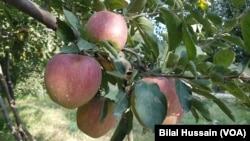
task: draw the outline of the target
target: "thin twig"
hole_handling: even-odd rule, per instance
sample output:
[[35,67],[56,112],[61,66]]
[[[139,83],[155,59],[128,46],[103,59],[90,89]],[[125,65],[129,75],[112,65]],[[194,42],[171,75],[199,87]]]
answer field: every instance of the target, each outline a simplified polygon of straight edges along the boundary
[[[0,108],[6,121],[8,126],[10,129],[15,139],[15,140],[20,141],[21,139],[20,134],[16,131],[15,127],[12,122],[9,116],[9,114],[6,109],[6,106],[5,108],[1,95],[0,98]],[[2,75],[0,74],[1,79],[2,79]]]
[[13,113],[15,120],[17,127],[18,125],[18,130],[24,140],[29,140],[33,141],[35,140],[26,128],[22,122],[21,118],[20,118],[15,102],[16,101],[12,98],[11,98],[9,89],[8,84],[5,79],[4,74],[3,76],[1,65],[0,68],[0,80],[2,85],[4,89],[5,94],[10,107]]

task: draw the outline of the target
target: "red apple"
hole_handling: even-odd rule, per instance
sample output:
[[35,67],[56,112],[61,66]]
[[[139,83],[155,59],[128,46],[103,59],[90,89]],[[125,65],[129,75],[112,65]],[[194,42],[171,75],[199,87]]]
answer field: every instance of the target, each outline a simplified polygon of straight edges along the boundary
[[124,48],[127,38],[128,32],[127,25],[125,19],[119,14],[109,11],[100,11],[93,14],[88,21],[86,25],[86,29],[92,41],[97,42],[105,40],[111,43],[116,50],[119,51]]
[[48,93],[50,97],[53,101],[66,108],[73,109],[85,104],[93,98],[97,92],[99,88],[101,83],[102,75],[101,68],[99,64],[94,58],[87,56],[80,55],[74,54],[56,54],[49,60],[45,69],[44,77],[45,81],[45,86]]
[[168,79],[164,77],[146,77],[141,80],[145,82],[156,83],[160,89],[160,91],[164,94],[166,98],[168,103],[167,108],[167,114],[162,124],[177,124],[182,118],[184,114],[184,110],[183,110],[177,95],[175,87],[175,79]]
[[101,117],[105,100],[103,97],[99,98],[98,97],[94,97],[90,102],[82,106],[77,109],[77,125],[80,130],[87,135],[91,137],[96,138],[103,136],[105,134],[115,125],[116,121],[116,116],[113,115],[114,108],[114,104],[110,102],[108,102],[107,107],[108,109],[107,114],[104,119],[105,120],[101,121]]

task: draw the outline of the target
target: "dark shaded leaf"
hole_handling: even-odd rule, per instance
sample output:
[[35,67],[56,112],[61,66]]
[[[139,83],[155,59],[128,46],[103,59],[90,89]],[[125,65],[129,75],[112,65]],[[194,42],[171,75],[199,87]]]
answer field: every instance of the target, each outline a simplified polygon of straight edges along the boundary
[[132,95],[131,103],[132,105],[133,111],[136,117],[140,124],[142,124],[145,128],[150,129],[153,131],[156,124],[161,124],[165,118],[167,110],[167,104],[166,97],[161,93],[159,88],[157,84],[153,83],[148,83],[141,81],[137,81],[134,87],[134,92]]
[[250,52],[250,39],[249,41],[250,37],[250,29],[249,31],[250,27],[250,17],[249,19],[250,15],[250,10],[249,10],[241,17],[240,22],[243,39],[245,43],[245,49],[249,54]]
[[178,79],[176,79],[175,82],[176,92],[178,96],[178,97],[183,109],[184,109],[185,112],[188,112],[189,111],[191,107],[192,93],[191,88],[185,84],[185,83]]
[[119,93],[117,94],[115,106],[115,110],[113,114],[116,116],[121,116],[128,107],[128,98],[125,92],[119,91]]
[[140,13],[142,11],[146,4],[147,0],[131,0],[127,8],[127,13],[130,14]]
[[171,11],[166,8],[162,8],[160,9],[164,18],[166,26],[167,26],[168,38],[169,49],[170,51],[173,50],[181,43],[182,39],[182,22],[180,18],[179,18],[177,14],[172,11]]
[[58,27],[56,31],[56,35],[62,40],[67,43],[72,41],[76,39],[73,31],[69,25],[65,22],[60,20],[61,19],[57,19],[57,23]]
[[123,113],[123,114],[118,124],[118,125],[115,130],[114,133],[111,138],[110,141],[123,141],[126,135],[132,130],[133,126],[133,114],[131,110],[125,113]]
[[212,121],[212,119],[210,113],[206,104],[207,103],[205,103],[201,100],[197,98],[193,97],[192,100],[192,105],[204,118],[208,121]]
[[71,26],[76,30],[78,29],[78,26],[80,26],[80,21],[79,20],[72,12],[65,9],[63,9],[64,14],[66,19],[68,22],[68,24],[69,22]]
[[193,93],[194,92],[207,98],[213,100],[213,102],[217,104],[217,105],[230,119],[235,122],[235,116],[234,116],[232,111],[226,106],[228,105],[226,105],[219,99],[213,95],[209,93],[202,91],[199,89],[193,89]]

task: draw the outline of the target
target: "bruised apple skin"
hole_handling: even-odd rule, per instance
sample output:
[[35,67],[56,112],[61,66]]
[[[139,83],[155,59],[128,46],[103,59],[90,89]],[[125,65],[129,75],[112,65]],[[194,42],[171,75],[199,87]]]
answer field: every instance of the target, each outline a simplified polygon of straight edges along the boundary
[[177,124],[182,119],[184,114],[184,110],[182,108],[176,92],[175,87],[175,79],[172,78],[168,79],[164,77],[146,77],[142,79],[142,80],[146,82],[156,83],[159,87],[161,92],[164,94],[167,99],[167,104],[168,102],[167,109],[167,114],[162,124]]
[[44,75],[45,87],[51,99],[58,104],[66,108],[73,109],[85,104],[93,98],[97,92],[100,86],[102,77],[101,68],[98,62],[94,58],[87,56],[80,55],[74,54],[56,54],[49,60],[46,66]]
[[112,44],[113,46],[118,52],[123,49],[127,40],[128,32],[127,25],[125,19],[120,15],[110,11],[100,11],[95,13],[91,16],[86,24],[86,29],[90,37],[90,40],[97,42],[105,40]]
[[82,106],[77,109],[77,125],[80,130],[87,135],[93,138],[98,138],[102,136],[108,132],[114,126],[116,122],[116,116],[113,115],[114,108],[114,104],[110,102],[108,102],[108,111],[106,116],[102,122],[101,119],[101,118],[103,106],[105,101],[103,97],[100,98],[94,97],[90,102]]

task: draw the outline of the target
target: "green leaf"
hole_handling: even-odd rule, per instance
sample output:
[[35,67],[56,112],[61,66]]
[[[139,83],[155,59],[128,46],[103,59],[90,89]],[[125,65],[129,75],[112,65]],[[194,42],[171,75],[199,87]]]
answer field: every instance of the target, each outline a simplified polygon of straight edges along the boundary
[[127,8],[127,13],[130,14],[140,13],[142,11],[146,4],[147,0],[130,0],[130,2]]
[[89,42],[81,38],[81,40],[80,38],[77,42],[77,45],[80,51],[84,51],[91,50],[97,51],[98,50],[98,46],[95,44]]
[[193,97],[192,100],[192,105],[204,118],[208,121],[212,121],[212,119],[209,111],[208,108],[207,104],[205,103],[201,100],[197,98]]
[[190,71],[195,78],[196,80],[198,76],[198,74],[196,66],[194,62],[190,60],[187,65],[186,68],[187,71]]
[[124,74],[123,74],[118,71],[107,71],[107,74],[111,75],[115,77],[117,77],[123,79],[124,78]]
[[227,106],[228,105],[226,105],[219,99],[213,95],[209,93],[202,91],[199,89],[193,89],[193,93],[194,92],[207,98],[213,100],[214,104],[215,102],[219,108],[233,121],[235,121],[235,117],[232,112]]
[[134,87],[134,93],[132,94],[132,98],[131,102],[133,110],[137,119],[144,127],[152,130],[153,131],[156,124],[161,124],[165,118],[167,111],[167,104],[166,97],[161,93],[159,88],[157,84],[153,83],[148,83],[141,81],[137,81]]
[[118,91],[120,92],[118,93],[116,99],[117,97],[115,105],[115,110],[113,114],[116,116],[121,116],[128,107],[128,99],[126,93],[122,91]]
[[65,9],[63,9],[64,14],[66,19],[75,30],[77,30],[79,25],[81,25],[79,19],[71,12]]
[[58,27],[56,31],[56,35],[63,41],[67,43],[72,41],[76,39],[73,31],[69,25],[65,22],[60,20],[61,19],[57,19],[57,23]]
[[190,87],[185,84],[185,83],[178,79],[176,79],[175,82],[176,92],[178,96],[178,97],[183,109],[184,109],[185,112],[188,112],[191,108],[192,92]]
[[243,39],[245,43],[245,49],[249,54],[250,52],[250,39],[249,41],[250,37],[250,29],[249,31],[250,27],[250,17],[249,19],[250,15],[250,10],[248,10],[241,18],[240,20],[241,24],[241,28]]
[[243,101],[248,103],[249,101],[250,103],[250,101],[248,97],[242,89],[234,82],[230,81],[231,82],[227,82],[223,85],[221,86],[224,88],[231,94],[237,98]]
[[233,62],[235,58],[235,54],[233,50],[228,48],[226,49],[222,49],[216,52],[214,56],[213,57],[213,63],[219,65],[221,65],[226,67],[230,66]]
[[166,65],[168,67],[173,67],[177,64],[179,60],[179,56],[177,54],[173,53],[169,53],[168,59]]
[[136,18],[136,22],[139,26],[141,29],[145,31],[146,30],[150,32],[154,32],[154,26],[150,20],[145,17],[141,16],[143,17],[140,17]]
[[172,11],[171,11],[166,8],[162,8],[160,9],[164,18],[166,26],[167,26],[168,38],[169,50],[171,51],[175,49],[176,49],[177,46],[180,45],[180,44],[182,40],[182,22],[178,15]]
[[212,84],[211,80],[207,79],[195,79],[188,82],[195,88],[201,90],[199,91],[212,92]]
[[133,114],[131,110],[125,113],[123,113],[123,114],[114,132],[114,133],[111,138],[110,141],[123,141],[126,135],[132,130],[133,126]]
[[208,20],[203,18],[203,16],[198,9],[193,9],[191,6],[190,10],[191,9],[190,11],[192,17],[193,16],[198,23],[202,24],[204,29],[207,33],[208,35],[212,33],[212,28],[211,24]]
[[[117,101],[117,96],[120,92],[117,84],[113,84],[109,82],[106,81],[108,89],[103,96],[108,99],[115,101]],[[111,79],[110,76],[109,79]]]
[[207,15],[208,19],[214,23],[214,25],[218,26],[219,27],[223,26],[222,25],[222,19],[219,15],[218,17],[218,14],[209,12],[208,14],[207,12]]
[[197,111],[194,107],[191,107],[191,112],[193,116],[195,119],[196,123],[200,122],[199,121],[199,115]]
[[244,50],[245,46],[244,41],[242,40],[243,39],[238,36],[230,35],[231,36],[226,35],[221,37],[223,38],[222,39],[227,42],[231,43],[243,48]]
[[105,6],[106,4],[110,11],[111,11],[115,9],[121,9],[126,7],[127,5],[128,7],[128,2],[125,0],[105,0],[105,2],[104,0]]
[[238,20],[234,18],[232,19],[225,20],[224,24],[224,28],[225,32],[229,32],[233,30],[233,28],[235,28],[238,24]]
[[246,7],[246,0],[231,0],[232,4],[235,8],[240,9],[244,7],[245,5]]
[[190,60],[191,60],[195,58],[197,53],[196,48],[196,47],[193,40],[192,39],[191,35],[187,27],[183,21],[182,32],[182,37],[184,44],[185,45],[189,61]]
[[61,47],[60,50],[61,53],[74,53],[75,54],[79,52],[79,51],[76,46],[71,46],[65,45]]
[[158,39],[154,33],[154,27],[152,23],[146,18],[140,17],[142,18],[135,18],[137,19],[133,22],[135,22],[138,29],[142,37],[146,47],[146,50],[154,55],[154,58],[157,58],[159,54],[159,49],[161,44],[160,44]]
[[176,9],[182,8],[183,6],[182,0],[166,0],[165,3],[172,7]]

